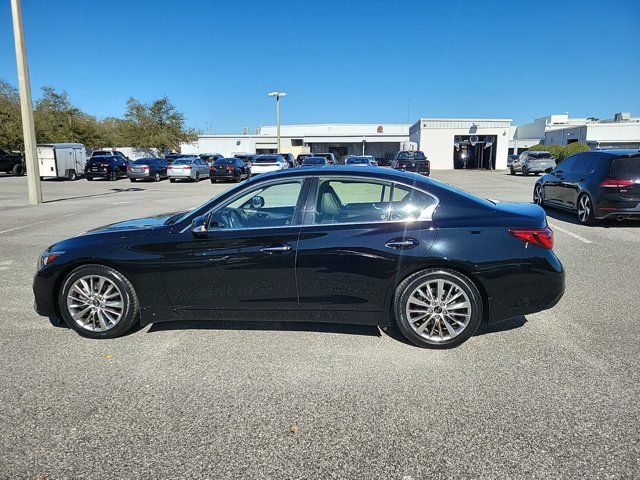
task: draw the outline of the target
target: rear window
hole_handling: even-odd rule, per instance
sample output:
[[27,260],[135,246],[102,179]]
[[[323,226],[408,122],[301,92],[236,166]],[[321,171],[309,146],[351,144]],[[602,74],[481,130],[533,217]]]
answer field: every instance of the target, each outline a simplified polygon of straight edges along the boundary
[[194,162],[193,160],[189,159],[178,159],[173,162],[173,165],[190,164]]
[[110,156],[97,156],[99,157],[94,157],[90,158],[88,162],[93,163],[100,163],[109,162],[113,160],[114,159]]
[[528,155],[533,159],[548,159],[553,158],[552,155],[548,152],[532,152]]
[[326,164],[326,159],[323,157],[309,157],[304,160],[303,164],[306,165],[322,165]]
[[275,163],[278,161],[278,157],[272,156],[274,157],[257,157],[254,161],[254,163],[260,164],[261,163]]
[[351,157],[353,158],[348,158],[346,163],[349,164],[367,164],[369,163],[369,159],[365,157]]
[[407,151],[403,152],[399,152],[397,156],[398,160],[426,160],[426,158],[423,152],[419,151]]
[[154,163],[156,161],[153,159],[139,159],[129,163],[140,165],[145,165]]
[[234,164],[236,160],[234,159],[219,159],[215,161],[214,165],[218,166],[219,165],[227,165]]
[[634,157],[620,158],[614,159],[612,163],[610,172],[612,177],[629,178],[627,177],[636,178],[640,178],[640,156],[636,156]]

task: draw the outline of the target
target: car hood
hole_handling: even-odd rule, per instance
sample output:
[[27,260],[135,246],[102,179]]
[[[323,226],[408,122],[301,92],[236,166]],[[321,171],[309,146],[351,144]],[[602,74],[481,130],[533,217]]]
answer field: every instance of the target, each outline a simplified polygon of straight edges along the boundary
[[149,217],[134,219],[110,224],[93,229],[85,233],[88,234],[116,232],[136,230],[156,228],[164,226],[168,219],[178,214],[187,213],[185,212],[171,212]]

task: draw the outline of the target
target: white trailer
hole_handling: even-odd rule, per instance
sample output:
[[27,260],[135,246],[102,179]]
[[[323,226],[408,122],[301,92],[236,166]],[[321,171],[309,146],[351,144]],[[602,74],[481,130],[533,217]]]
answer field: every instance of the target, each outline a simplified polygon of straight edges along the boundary
[[53,143],[51,144],[43,144],[37,146],[37,154],[40,179],[55,178],[65,178],[73,181],[83,174],[86,161],[86,151],[84,145],[77,143]]

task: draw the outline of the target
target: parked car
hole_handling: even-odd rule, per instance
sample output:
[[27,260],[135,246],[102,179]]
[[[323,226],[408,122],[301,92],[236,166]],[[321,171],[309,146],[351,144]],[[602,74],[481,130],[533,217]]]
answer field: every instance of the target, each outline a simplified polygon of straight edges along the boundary
[[139,179],[148,180],[152,180],[158,182],[163,178],[167,178],[167,169],[169,164],[165,159],[157,158],[143,158],[128,163],[127,168],[127,175],[132,183]]
[[127,162],[119,156],[99,156],[90,158],[85,165],[84,174],[85,177],[89,182],[96,178],[104,178],[113,181],[118,180],[119,178],[127,176]]
[[237,158],[245,162],[246,165],[250,168],[252,167],[253,161],[258,155],[255,154],[245,153],[234,154],[234,158]]
[[0,171],[7,173],[11,173],[18,176],[23,175],[26,170],[25,165],[24,157],[17,154],[13,154],[6,150],[0,148]]
[[640,151],[634,150],[610,149],[612,150],[596,150],[581,152],[568,157],[554,168],[547,168],[548,173],[539,178],[534,186],[533,201],[539,205],[545,207],[556,207],[576,213],[580,222],[587,225],[594,225],[598,220],[611,218],[620,219],[640,219]]
[[195,155],[184,154],[172,153],[168,153],[170,154],[165,154],[164,159],[170,164],[171,164],[176,160],[182,158],[191,158]]
[[300,153],[296,158],[296,164],[297,166],[301,166],[306,158],[313,156],[315,155],[312,153]]
[[303,161],[301,167],[322,167],[328,165],[327,159],[325,157],[313,156],[309,156],[311,157],[306,157]]
[[564,294],[565,277],[562,265],[553,251],[553,233],[547,226],[544,210],[533,204],[488,201],[424,176],[385,169],[356,169],[329,167],[322,169],[290,169],[257,177],[232,188],[192,211],[116,223],[54,244],[42,253],[33,283],[36,311],[42,316],[62,318],[69,326],[87,337],[104,338],[120,336],[136,325],[168,320],[237,319],[324,321],[387,326],[393,321],[410,341],[423,347],[444,348],[455,346],[470,338],[482,323],[491,323],[552,308]]
[[215,161],[224,157],[223,155],[216,153],[211,154],[207,153],[203,154],[198,155],[200,158],[211,166],[215,163]]
[[313,156],[320,156],[326,158],[329,165],[335,165],[339,163],[336,160],[335,155],[332,153],[314,153]]
[[61,179],[76,180],[81,173],[85,170],[86,158],[86,150],[84,144],[74,143],[50,143],[52,144],[38,144],[36,153],[38,162],[39,175],[40,179]]
[[524,151],[511,164],[509,168],[512,175],[516,175],[516,172],[520,172],[525,176],[531,173],[537,175],[542,173],[549,168],[553,168],[556,164],[556,161],[550,152],[544,151]]
[[258,155],[253,159],[253,163],[251,167],[251,171],[252,175],[271,172],[281,170],[288,168],[288,164],[281,155],[262,154],[264,155]]
[[91,153],[91,158],[98,157],[111,157],[113,156],[122,158],[124,160],[129,160],[129,158],[120,151],[114,150],[96,150]]
[[296,158],[290,153],[282,153],[280,154],[288,164],[289,168],[295,168],[296,166]]
[[430,163],[422,151],[399,151],[394,158],[391,164],[393,169],[402,171],[413,172],[428,176],[430,175]]
[[374,157],[370,156],[350,156],[346,158],[345,164],[349,166],[361,166],[365,167],[369,166],[376,167],[379,165],[378,164]]
[[247,179],[251,177],[251,168],[246,165],[244,161],[238,158],[223,158],[216,160],[209,170],[209,176],[212,184],[220,180],[231,180],[239,183],[242,179]]
[[517,154],[509,154],[507,158],[507,167],[510,167],[514,160],[518,158],[520,156]]
[[171,183],[173,183],[179,179],[198,182],[202,179],[209,176],[209,167],[206,162],[197,157],[184,157],[174,160],[167,168],[167,174]]

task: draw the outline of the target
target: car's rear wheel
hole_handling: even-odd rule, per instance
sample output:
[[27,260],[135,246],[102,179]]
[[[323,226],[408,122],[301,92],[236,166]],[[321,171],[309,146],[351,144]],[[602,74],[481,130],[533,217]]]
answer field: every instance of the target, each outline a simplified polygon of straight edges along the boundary
[[118,178],[117,172],[113,171],[112,171],[109,176],[110,181],[116,181]]
[[406,338],[416,345],[428,348],[449,348],[461,344],[473,335],[479,326],[483,316],[482,298],[476,286],[465,276],[455,271],[444,269],[428,269],[416,273],[408,277],[397,287],[394,302],[396,323]]
[[536,184],[534,188],[533,199],[534,203],[544,208],[545,204],[544,203],[544,199],[542,186],[540,184]]
[[523,166],[522,168],[522,172],[523,176],[528,176],[529,174],[529,173],[526,167]]
[[19,164],[15,164],[17,165],[14,165],[12,171],[13,175],[18,176],[19,176],[23,175],[24,171],[23,165]]
[[156,173],[153,178],[153,179],[155,182],[159,182],[161,181],[161,177],[159,173],[157,171]]
[[174,178],[170,178],[170,183],[175,183],[175,179]]
[[596,221],[594,214],[593,204],[591,199],[588,194],[584,193],[579,196],[578,200],[577,211],[579,221],[584,225],[594,225]]
[[194,181],[197,182],[201,181],[200,180],[200,173],[198,172],[196,172]]
[[77,179],[77,175],[75,171],[76,170],[69,170],[67,174],[67,179],[70,181],[74,181]]
[[136,179],[134,178],[130,178],[130,182],[135,183],[136,181]]
[[65,280],[59,294],[58,303],[60,312],[66,324],[84,336],[95,338],[112,338],[123,334],[132,328],[138,318],[139,308],[137,296],[131,283],[121,274],[115,270],[102,265],[91,264],[79,267],[70,273]]

